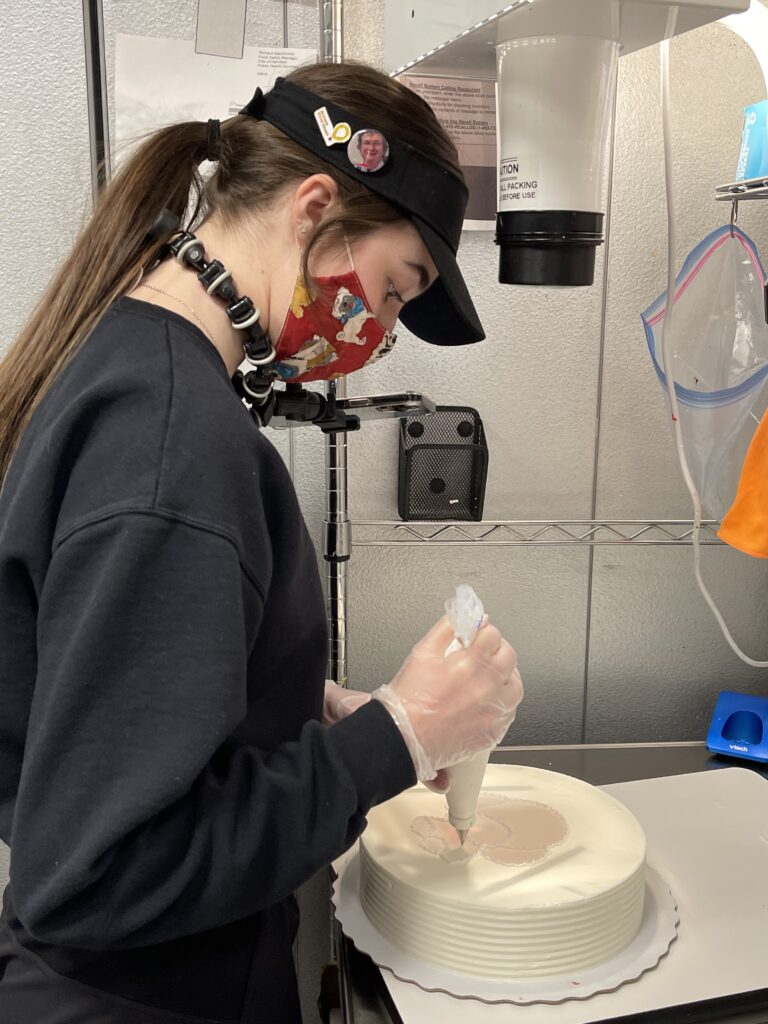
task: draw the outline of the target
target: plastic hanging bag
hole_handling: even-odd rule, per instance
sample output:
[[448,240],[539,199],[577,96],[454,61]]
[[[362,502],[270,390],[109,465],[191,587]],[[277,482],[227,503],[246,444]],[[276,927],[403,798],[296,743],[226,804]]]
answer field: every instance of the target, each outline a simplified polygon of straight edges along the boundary
[[[748,443],[759,421],[753,410],[764,407],[763,391],[768,377],[768,325],[766,321],[766,276],[754,242],[737,227],[726,225],[709,234],[688,256],[675,282],[674,314],[670,320],[669,344],[683,440],[689,465],[706,515],[720,520],[733,503]],[[665,391],[668,387],[662,364],[662,329],[667,306],[666,290],[641,316],[652,361]]]
[[446,613],[455,635],[454,639],[446,651],[446,657],[465,647],[470,646],[482,625],[484,614],[484,606],[470,585],[462,584],[456,587],[455,596],[445,602]]

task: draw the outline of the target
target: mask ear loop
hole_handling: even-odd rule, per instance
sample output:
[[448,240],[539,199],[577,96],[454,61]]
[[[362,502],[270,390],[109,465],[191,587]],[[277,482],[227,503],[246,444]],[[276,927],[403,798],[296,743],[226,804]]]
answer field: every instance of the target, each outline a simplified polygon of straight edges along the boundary
[[345,231],[344,236],[344,241],[346,252],[347,253],[352,271],[356,273],[354,262],[351,249],[348,238]]

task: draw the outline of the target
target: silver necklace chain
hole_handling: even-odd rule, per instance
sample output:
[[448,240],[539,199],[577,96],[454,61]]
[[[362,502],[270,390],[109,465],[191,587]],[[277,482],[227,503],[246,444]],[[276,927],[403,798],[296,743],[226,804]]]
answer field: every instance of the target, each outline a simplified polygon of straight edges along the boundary
[[188,310],[191,315],[198,323],[209,340],[213,343],[213,339],[210,331],[202,320],[194,310],[185,302],[177,297],[166,291],[144,282],[140,282],[139,286],[153,291],[166,296],[172,299]]

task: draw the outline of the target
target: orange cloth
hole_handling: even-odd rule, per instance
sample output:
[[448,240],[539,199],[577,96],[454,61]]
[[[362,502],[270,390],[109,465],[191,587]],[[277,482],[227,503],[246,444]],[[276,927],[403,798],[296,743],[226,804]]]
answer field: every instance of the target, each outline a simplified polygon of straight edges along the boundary
[[718,535],[724,542],[748,555],[768,559],[768,412],[766,412],[753,437],[743,466],[735,501],[722,522]]

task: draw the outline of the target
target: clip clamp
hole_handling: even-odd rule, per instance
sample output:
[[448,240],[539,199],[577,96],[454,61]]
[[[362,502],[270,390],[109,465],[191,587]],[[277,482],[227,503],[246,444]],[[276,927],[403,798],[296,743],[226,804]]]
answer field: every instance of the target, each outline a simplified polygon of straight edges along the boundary
[[253,370],[238,370],[232,379],[233,386],[259,425],[267,426],[275,415],[290,422],[316,424],[325,434],[360,429],[360,418],[338,409],[334,395],[326,397],[318,392],[304,390],[300,385],[288,384],[285,390],[276,391],[274,387],[276,373],[267,366],[277,357],[272,342],[260,322],[260,312],[249,297],[237,295],[231,274],[219,260],[207,261],[203,244],[189,231],[179,233],[168,245],[167,252],[180,263],[197,271],[197,277],[208,293],[227,303],[226,312],[233,327],[242,332],[245,361],[254,366]]

